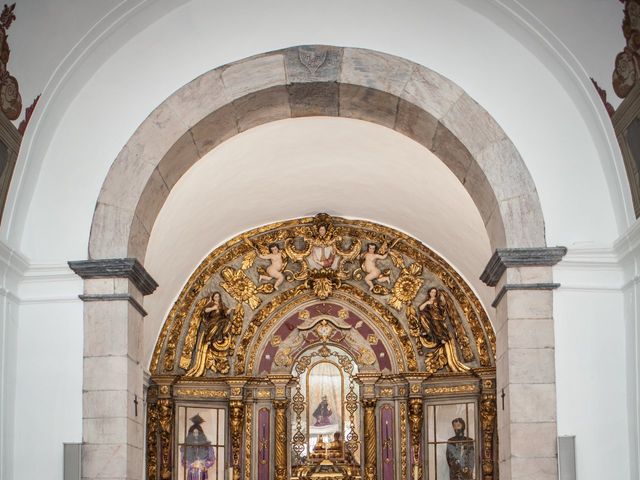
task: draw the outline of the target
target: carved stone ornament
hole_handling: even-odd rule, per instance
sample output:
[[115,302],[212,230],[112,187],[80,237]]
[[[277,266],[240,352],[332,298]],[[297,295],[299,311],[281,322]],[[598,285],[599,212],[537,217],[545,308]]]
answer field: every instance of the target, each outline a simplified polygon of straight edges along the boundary
[[[208,377],[222,375],[244,375],[254,368],[257,349],[267,334],[273,350],[268,354],[281,368],[292,364],[290,346],[280,332],[274,330],[297,305],[332,300],[344,306],[336,319],[313,330],[313,339],[344,338],[352,347],[363,365],[375,365],[379,341],[390,347],[400,371],[461,372],[494,365],[495,336],[484,308],[461,276],[440,257],[421,243],[401,232],[369,222],[344,219],[323,214],[264,226],[244,233],[215,249],[193,273],[165,321],[152,358],[151,370],[153,374],[181,375],[188,377]],[[372,316],[367,321],[372,329],[368,334],[375,342],[358,345],[348,329],[340,328],[340,315],[347,316],[349,304]],[[433,288],[438,292],[438,306],[432,306],[428,299]],[[300,322],[310,317],[308,309],[300,308],[297,314]]]
[[7,65],[10,57],[10,49],[8,43],[8,30],[12,23],[16,18],[14,12],[16,4],[15,3],[9,6],[5,4],[2,12],[0,15],[0,108],[9,120],[15,120],[19,117],[22,110],[22,99],[19,90],[18,80],[11,75],[7,69]]
[[626,44],[623,50],[616,56],[612,78],[613,87],[616,94],[619,98],[624,98],[629,94],[636,84],[640,70],[640,0],[625,0],[625,4],[622,28]]

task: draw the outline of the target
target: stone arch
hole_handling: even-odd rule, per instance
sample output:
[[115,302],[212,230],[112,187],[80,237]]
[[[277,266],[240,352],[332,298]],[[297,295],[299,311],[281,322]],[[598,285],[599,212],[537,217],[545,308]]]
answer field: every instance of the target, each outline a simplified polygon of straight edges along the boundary
[[[533,181],[518,151],[494,119],[461,88],[432,70],[398,57],[367,50],[324,46],[303,46],[266,53],[214,69],[179,89],[148,116],[117,156],[104,181],[94,213],[89,243],[89,261],[70,265],[85,281],[85,339],[84,384],[85,419],[83,469],[89,479],[105,474],[100,458],[113,456],[124,444],[139,444],[139,434],[123,431],[123,444],[106,443],[98,424],[107,419],[133,418],[129,405],[142,395],[139,335],[143,315],[142,297],[152,292],[156,285],[141,265],[155,220],[176,181],[203,155],[237,133],[274,120],[308,116],[339,116],[369,121],[391,128],[422,144],[440,158],[465,186],[483,219],[492,248],[496,250],[481,279],[496,288],[495,315],[497,384],[490,386],[506,397],[507,408],[497,412],[500,443],[500,476],[505,479],[527,476],[533,471],[542,471],[557,479],[555,451],[556,419],[552,308],[552,265],[563,256],[563,249],[546,249],[543,214]],[[121,477],[142,460],[141,448],[110,464],[110,476]],[[99,408],[108,396],[122,400],[111,404],[114,411],[105,413]],[[113,331],[108,344],[94,341],[104,333],[103,321]],[[166,401],[172,385],[160,385],[158,401]],[[114,371],[107,386],[102,385],[103,371]],[[495,393],[489,402],[495,404]]]
[[171,189],[185,172],[206,153],[230,137],[255,126],[280,119],[310,116],[340,116],[370,121],[393,129],[417,141],[438,156],[464,184],[483,218],[492,247],[539,247],[545,245],[543,216],[534,183],[516,148],[494,119],[458,86],[432,70],[404,59],[369,50],[323,46],[305,46],[289,48],[252,57],[217,68],[199,77],[177,91],[155,109],[136,131],[114,161],[102,187],[94,214],[89,244],[89,255],[92,259],[126,257],[143,259],[154,222]]

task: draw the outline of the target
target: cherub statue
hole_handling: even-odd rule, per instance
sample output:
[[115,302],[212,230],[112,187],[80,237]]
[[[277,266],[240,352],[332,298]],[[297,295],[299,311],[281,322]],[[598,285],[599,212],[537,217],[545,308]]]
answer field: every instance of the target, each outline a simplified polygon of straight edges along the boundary
[[257,270],[259,277],[259,282],[267,282],[271,280],[275,280],[274,289],[278,290],[279,286],[284,282],[285,278],[283,272],[287,263],[287,256],[284,250],[281,249],[277,242],[269,244],[268,248],[262,244],[255,244],[245,237],[245,242],[254,249],[246,255],[243,261],[242,270],[246,270],[252,266],[257,256],[258,258],[271,261],[268,267],[258,266]]
[[362,254],[363,262],[361,266],[362,270],[367,274],[364,279],[368,286],[370,291],[374,289],[374,280],[380,283],[385,282],[389,284],[390,280],[389,271],[382,272],[377,266],[377,261],[386,259],[388,255],[386,248],[386,242],[382,247],[381,251],[385,250],[383,254],[378,253],[376,243],[368,243],[366,252]]
[[282,272],[286,264],[286,254],[282,251],[277,243],[273,243],[269,245],[269,254],[263,254],[258,251],[258,256],[262,259],[271,261],[270,265],[265,269],[262,267],[258,267],[259,279],[260,282],[267,281],[275,279],[274,288],[276,291],[284,281],[285,277]]

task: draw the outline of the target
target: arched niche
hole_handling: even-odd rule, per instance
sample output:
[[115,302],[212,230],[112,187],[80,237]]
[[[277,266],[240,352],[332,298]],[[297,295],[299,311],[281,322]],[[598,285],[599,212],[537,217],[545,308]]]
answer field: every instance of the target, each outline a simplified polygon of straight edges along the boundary
[[[484,473],[484,480],[492,479],[497,462],[495,372],[495,333],[486,313],[472,289],[446,261],[416,239],[394,229],[370,222],[320,214],[258,227],[238,235],[211,252],[193,272],[165,321],[152,358],[147,432],[148,476],[168,476],[179,472],[177,452],[171,453],[182,441],[173,430],[173,411],[181,412],[193,405],[228,411],[229,444],[225,446],[233,478],[254,478],[261,466],[252,461],[251,452],[268,445],[276,452],[272,462],[277,478],[308,478],[323,456],[303,440],[293,446],[287,435],[305,437],[300,426],[294,435],[292,419],[307,407],[298,378],[315,362],[334,356],[339,367],[350,373],[349,394],[339,398],[353,402],[349,428],[341,425],[341,433],[350,435],[349,452],[335,453],[336,468],[348,469],[355,478],[404,478],[413,468],[428,469],[427,449],[438,445],[421,426],[427,410],[455,404],[471,410],[474,442],[482,456],[473,457],[473,468]],[[391,474],[375,462],[377,446],[387,442],[376,425],[383,418],[396,431],[399,448],[391,461],[395,466]],[[293,447],[307,452],[293,467],[290,456]],[[253,418],[263,419],[265,427],[256,431],[251,423]],[[157,435],[168,424],[166,438]],[[312,445],[323,444],[316,433]]]

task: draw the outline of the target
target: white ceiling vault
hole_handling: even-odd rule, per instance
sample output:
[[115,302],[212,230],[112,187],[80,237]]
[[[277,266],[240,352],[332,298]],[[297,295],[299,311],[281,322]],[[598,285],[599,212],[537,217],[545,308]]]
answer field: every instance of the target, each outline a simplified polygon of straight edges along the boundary
[[431,152],[412,140],[388,128],[358,120],[330,117],[310,117],[277,121],[248,130],[224,142],[195,164],[173,188],[154,225],[144,264],[161,286],[144,301],[149,314],[145,322],[145,351],[149,359],[164,318],[191,273],[208,253],[226,240],[253,227],[276,221],[326,212],[332,215],[370,220],[401,230],[417,238],[449,261],[473,287],[487,307],[493,299],[493,290],[483,285],[478,278],[491,253],[488,236],[482,220],[470,196],[455,175]]

